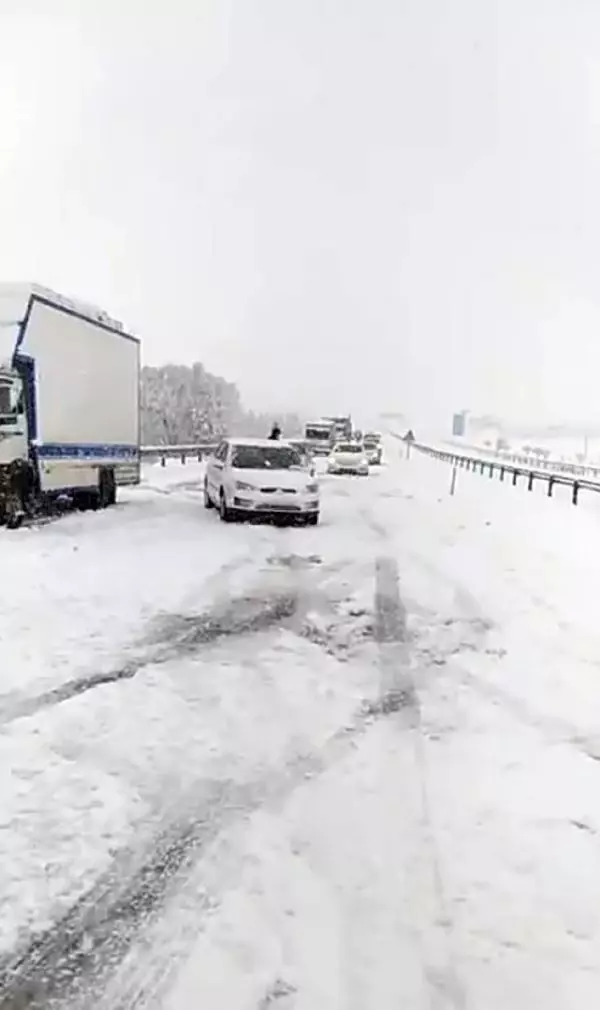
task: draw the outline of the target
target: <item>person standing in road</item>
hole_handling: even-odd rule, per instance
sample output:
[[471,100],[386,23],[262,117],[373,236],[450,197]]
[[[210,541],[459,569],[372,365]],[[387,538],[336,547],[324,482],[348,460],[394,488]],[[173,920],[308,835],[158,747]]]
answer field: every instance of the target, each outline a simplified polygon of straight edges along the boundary
[[270,440],[279,440],[281,436],[281,429],[276,421],[272,427],[269,437]]

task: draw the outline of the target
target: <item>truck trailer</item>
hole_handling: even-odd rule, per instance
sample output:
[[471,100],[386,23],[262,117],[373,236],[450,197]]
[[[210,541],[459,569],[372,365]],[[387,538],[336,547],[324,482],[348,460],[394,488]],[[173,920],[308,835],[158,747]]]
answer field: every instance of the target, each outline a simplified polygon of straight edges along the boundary
[[36,285],[0,285],[0,522],[16,527],[24,517],[47,512],[59,498],[83,509],[108,507],[116,502],[117,486],[140,482],[140,341],[100,308],[72,300]]

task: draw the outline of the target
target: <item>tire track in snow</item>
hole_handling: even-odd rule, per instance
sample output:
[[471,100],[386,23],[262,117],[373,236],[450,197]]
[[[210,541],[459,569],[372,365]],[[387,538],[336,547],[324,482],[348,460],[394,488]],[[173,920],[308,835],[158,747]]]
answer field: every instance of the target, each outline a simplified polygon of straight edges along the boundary
[[[328,738],[318,750],[299,755],[281,769],[274,769],[257,782],[201,782],[181,814],[148,843],[141,853],[128,850],[117,853],[110,868],[91,891],[81,899],[61,921],[39,936],[20,955],[0,960],[0,1010],[62,1010],[68,1007],[91,1007],[99,1005],[107,976],[117,968],[140,931],[160,909],[168,893],[185,883],[192,867],[207,847],[224,831],[261,808],[280,805],[301,785],[325,773],[355,747],[357,737],[365,733],[377,718],[388,713],[381,706],[365,704],[359,708],[352,719]],[[130,995],[123,994],[123,999],[113,1003],[113,1010],[131,1007]],[[198,906],[199,917],[209,909]]]
[[375,574],[375,638],[378,643],[381,680],[380,693],[380,704],[384,714],[406,709],[411,715],[414,723],[418,702],[408,662],[406,612],[400,596],[398,568],[396,562],[388,556],[381,556],[376,559]]
[[0,728],[20,719],[33,715],[40,710],[69,700],[101,686],[132,678],[147,666],[166,663],[180,656],[191,654],[224,638],[260,632],[281,624],[295,613],[298,600],[294,592],[284,592],[273,596],[246,596],[233,601],[226,607],[219,607],[202,614],[176,614],[162,620],[156,641],[140,656],[110,670],[74,678],[38,695],[17,700],[0,712]]
[[[178,805],[178,812],[137,851],[127,850],[116,853],[110,868],[87,894],[81,898],[60,922],[34,939],[28,948],[0,962],[0,1010],[49,1010],[53,1008],[100,1006],[107,980],[117,972],[131,946],[160,912],[168,894],[185,884],[193,865],[202,859],[203,851],[222,833],[257,810],[285,802],[296,788],[328,771],[331,766],[345,757],[356,745],[356,739],[378,719],[396,709],[378,700],[361,705],[352,718],[314,751],[299,755],[284,767],[270,770],[258,781],[199,782],[197,789]],[[265,597],[254,597],[243,615],[230,613],[231,631],[261,628],[291,615],[295,626],[302,610],[301,583],[296,583],[297,597],[290,589],[265,601]],[[126,977],[113,1000],[112,1008],[129,1008],[153,988],[153,980],[161,971],[161,952],[157,952],[156,962],[143,982],[134,982],[135,994],[128,988],[133,980]],[[169,644],[177,650],[196,649],[206,636],[206,629],[189,628],[185,619],[177,618],[166,622],[176,641]],[[389,615],[383,622],[382,638],[393,638],[396,632],[394,604],[387,608],[382,593],[382,609]],[[272,1003],[283,998],[278,986],[264,996]],[[294,559],[293,568],[310,567],[316,559]],[[199,902],[196,910],[199,922],[210,909]],[[213,630],[208,632],[210,641],[214,640]]]
[[[380,652],[381,686],[380,705],[382,714],[401,713],[406,717],[406,728],[414,731],[416,762],[419,770],[424,839],[424,843],[429,849],[437,904],[439,911],[438,919],[442,926],[442,942],[440,951],[423,951],[423,970],[430,986],[431,1004],[437,1010],[465,1010],[467,1005],[465,993],[457,972],[452,939],[453,925],[445,890],[439,849],[435,831],[428,786],[427,763],[424,738],[422,733],[420,705],[410,667],[407,643],[407,614],[399,591],[399,574],[397,562],[386,554],[376,560],[375,626]],[[384,538],[385,532],[382,528],[378,531]]]

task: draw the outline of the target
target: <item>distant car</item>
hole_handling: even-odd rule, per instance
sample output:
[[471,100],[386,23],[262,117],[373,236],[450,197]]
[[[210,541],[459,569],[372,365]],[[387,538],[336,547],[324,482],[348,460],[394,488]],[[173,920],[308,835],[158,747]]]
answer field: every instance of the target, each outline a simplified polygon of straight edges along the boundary
[[284,441],[275,442],[267,439],[252,439],[233,438],[223,440],[207,462],[204,487],[205,508],[218,508],[222,520],[226,522],[247,516],[276,517],[299,520],[314,526],[319,522],[320,506],[319,484],[307,468],[302,456],[297,448]]
[[315,476],[317,468],[313,454],[304,441],[297,440],[289,440],[289,444],[297,450],[300,456],[303,467],[309,472],[311,476]]
[[371,465],[375,464],[378,465],[382,463],[382,455],[381,436],[376,433],[367,433],[364,438],[364,445],[368,460]]
[[354,474],[367,476],[369,472],[369,462],[364,447],[361,443],[346,441],[337,443],[328,457],[327,466],[327,472],[334,474]]

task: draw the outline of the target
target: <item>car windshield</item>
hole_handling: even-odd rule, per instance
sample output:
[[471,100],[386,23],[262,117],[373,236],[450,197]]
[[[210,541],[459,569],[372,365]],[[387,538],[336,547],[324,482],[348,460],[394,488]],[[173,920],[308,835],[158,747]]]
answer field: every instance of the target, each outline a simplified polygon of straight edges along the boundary
[[232,458],[232,466],[241,469],[287,470],[293,467],[302,467],[302,460],[298,451],[288,446],[275,445],[271,446],[245,445],[234,447]]
[[335,451],[341,453],[360,453],[364,450],[361,445],[356,443],[342,443],[337,446]]

